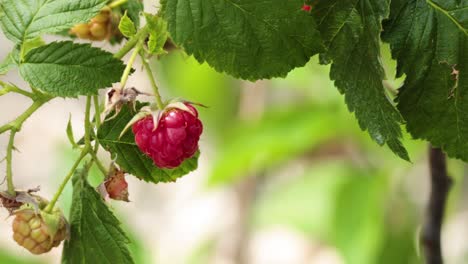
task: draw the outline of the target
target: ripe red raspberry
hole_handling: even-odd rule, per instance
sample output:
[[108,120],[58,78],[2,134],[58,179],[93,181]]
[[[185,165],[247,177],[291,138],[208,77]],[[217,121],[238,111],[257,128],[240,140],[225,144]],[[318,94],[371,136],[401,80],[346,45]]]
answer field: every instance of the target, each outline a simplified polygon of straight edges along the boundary
[[142,152],[152,158],[156,166],[163,168],[176,168],[186,159],[192,157],[198,149],[198,142],[203,129],[202,123],[198,118],[198,112],[192,105],[185,103],[190,111],[186,111],[178,108],[168,108],[162,115],[157,126],[156,130],[154,130],[154,122],[152,116],[148,116],[140,120],[133,125],[132,129],[135,136],[135,141]]

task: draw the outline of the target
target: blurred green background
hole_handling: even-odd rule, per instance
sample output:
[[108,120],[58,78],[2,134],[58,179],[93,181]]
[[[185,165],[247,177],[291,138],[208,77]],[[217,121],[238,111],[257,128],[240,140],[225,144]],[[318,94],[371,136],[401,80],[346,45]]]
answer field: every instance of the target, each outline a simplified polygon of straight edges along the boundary
[[[165,97],[179,97],[208,106],[199,110],[204,126],[204,132],[200,145],[202,153],[198,170],[173,184],[149,185],[130,177],[130,204],[112,203],[112,207],[121,220],[133,243],[131,247],[137,263],[186,264],[312,264],[405,264],[422,263],[418,251],[417,237],[423,218],[428,190],[427,143],[412,140],[405,134],[405,145],[409,151],[412,163],[405,162],[392,154],[390,150],[371,141],[369,136],[360,130],[354,117],[347,109],[343,99],[328,77],[329,67],[319,65],[315,57],[309,64],[290,73],[286,79],[265,80],[254,83],[237,80],[216,72],[205,64],[199,65],[194,59],[179,52],[173,52],[152,65],[157,70],[157,77]],[[444,250],[448,263],[468,263],[468,207],[463,206],[467,197],[463,196],[465,167],[462,162],[451,160],[448,167],[456,182],[451,192],[444,233]],[[60,249],[55,250],[50,256],[35,258],[15,246],[8,228],[4,226],[0,246],[0,263],[59,263]],[[62,137],[52,145],[55,176],[40,184],[52,192],[70,166],[76,155],[66,143],[63,125]],[[383,47],[383,62],[386,69],[394,69],[396,64],[389,58],[388,47]],[[386,84],[396,89],[403,80],[393,80],[394,72],[388,70]],[[64,211],[69,212],[71,191],[69,187],[61,201]],[[131,79],[143,90],[150,88],[140,79],[145,77],[136,73]],[[101,178],[95,170],[93,183],[97,185]],[[40,137],[26,129],[25,137]],[[75,104],[78,113],[82,106],[82,100]],[[75,127],[79,127],[81,117],[77,114]],[[8,75],[9,80],[16,81],[17,75]],[[42,115],[43,119],[49,110],[44,109]],[[102,157],[108,160],[106,153],[101,153]],[[69,116],[64,112],[64,121]],[[2,137],[2,146],[7,141]]]

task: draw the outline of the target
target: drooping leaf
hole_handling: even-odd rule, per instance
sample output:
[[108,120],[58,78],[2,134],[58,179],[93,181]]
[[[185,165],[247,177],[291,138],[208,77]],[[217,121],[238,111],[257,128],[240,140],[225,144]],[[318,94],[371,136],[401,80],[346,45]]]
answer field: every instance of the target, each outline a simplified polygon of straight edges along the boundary
[[149,34],[148,48],[150,53],[156,55],[161,54],[165,52],[163,48],[167,40],[168,36],[167,27],[167,23],[163,20],[157,16],[151,15],[146,13],[145,16],[149,30],[150,36]]
[[136,33],[136,29],[134,24],[132,20],[127,16],[127,12],[125,12],[120,21],[118,26],[120,31],[124,36],[129,38],[130,37],[134,36]]
[[20,72],[23,78],[30,83],[32,87],[40,89],[56,96],[67,97],[75,97],[79,95],[87,95],[96,94],[98,89],[111,86],[113,82],[118,82],[124,70],[125,66],[120,60],[114,58],[112,54],[101,49],[92,47],[88,44],[75,44],[69,41],[63,42],[55,42],[35,49],[29,52],[20,66]]
[[385,77],[383,68],[380,61],[380,44],[381,20],[387,16],[389,9],[389,0],[352,0],[348,1],[336,0],[318,1],[317,5],[313,10],[313,14],[317,19],[319,28],[329,49],[322,57],[323,61],[332,62],[330,76],[341,93],[345,94],[345,101],[350,111],[354,113],[362,129],[367,130],[374,141],[381,145],[387,144],[392,151],[405,160],[409,160],[408,154],[401,142],[402,135],[400,126],[404,121],[392,103],[382,83]]
[[385,23],[383,39],[391,44],[392,55],[398,62],[397,76],[407,75],[403,87],[399,90],[398,101],[398,108],[407,121],[407,128],[413,137],[428,140],[435,146],[443,148],[449,156],[459,158],[468,161],[468,102],[466,98],[468,94],[468,20],[467,12],[468,8],[468,1],[416,0],[393,0],[391,7],[390,19]]
[[217,70],[245,79],[253,80],[284,76],[293,68],[304,66],[311,56],[322,50],[322,43],[313,18],[306,12],[301,10],[303,0],[279,0],[263,1],[241,0],[234,1],[218,0],[161,0],[163,17],[168,21],[168,29],[173,40],[189,54],[194,56],[200,63],[205,61]]
[[4,0],[0,2],[0,8],[3,9],[3,14],[0,19],[0,24],[5,34],[8,38],[16,43],[22,43],[28,40],[32,39],[45,33],[55,33],[69,28],[78,23],[84,23],[88,21],[98,13],[106,4],[108,0],[82,0],[78,1],[60,0]]
[[[116,117],[103,123],[98,132],[97,138],[104,148],[111,152],[120,168],[142,180],[155,183],[162,182],[172,182],[181,177],[196,169],[198,165],[198,159],[199,153],[195,154],[192,158],[185,160],[178,168],[172,169],[161,169],[154,165],[153,161],[148,157],[137,147],[132,130],[130,128],[120,139],[119,136],[124,128],[136,113],[129,106],[125,106]],[[137,109],[141,107],[140,103]]]
[[90,186],[86,179],[86,174],[85,170],[77,170],[73,179],[73,197],[70,218],[70,239],[65,242],[62,258],[62,263],[66,264],[87,263],[116,263],[117,259],[119,263],[126,264],[135,263],[128,249],[129,240],[120,226],[120,223],[104,202],[100,194],[96,192],[94,188]]

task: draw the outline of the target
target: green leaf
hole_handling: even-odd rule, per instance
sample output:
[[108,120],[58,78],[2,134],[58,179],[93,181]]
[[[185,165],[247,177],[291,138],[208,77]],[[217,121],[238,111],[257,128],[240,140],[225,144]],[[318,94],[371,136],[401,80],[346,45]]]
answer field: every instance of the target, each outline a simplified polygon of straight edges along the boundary
[[128,0],[125,4],[121,5],[121,8],[127,12],[128,16],[133,22],[135,24],[136,28],[139,28],[140,24],[140,13],[143,11],[144,7],[142,0]]
[[159,17],[144,13],[150,33],[149,37],[148,46],[149,52],[152,54],[157,55],[165,53],[163,48],[167,40],[168,36],[167,27],[167,23]]
[[46,44],[43,39],[39,36],[35,38],[27,41],[23,43],[23,56],[27,54],[30,51],[36,48],[46,45]]
[[[128,106],[125,106],[115,118],[107,121],[100,126],[97,137],[101,145],[107,150],[112,153],[113,157],[116,157],[116,163],[125,171],[145,181],[154,183],[163,182],[172,182],[181,177],[196,169],[198,165],[198,159],[199,153],[195,154],[192,158],[185,160],[178,168],[172,169],[161,169],[154,165],[153,161],[143,153],[140,150],[136,145],[133,132],[129,129],[120,139],[119,137],[120,133],[136,113]],[[137,110],[143,105],[139,104]]]
[[468,94],[468,18],[467,13],[468,1],[396,0],[392,1],[390,18],[385,24],[383,39],[391,44],[392,55],[398,62],[397,76],[407,75],[403,87],[399,90],[398,103],[398,108],[407,121],[407,129],[414,138],[429,140],[434,146],[441,147],[451,156],[468,161],[468,102],[466,98]]
[[308,13],[301,10],[304,0],[277,0],[263,1],[241,0],[232,1],[220,0],[161,0],[163,17],[168,21],[168,28],[172,38],[177,44],[183,47],[188,54],[193,55],[200,63],[206,62],[218,71],[227,73],[244,79],[255,80],[264,78],[283,77],[293,68],[304,66],[311,56],[322,51],[322,42],[314,20]]
[[125,12],[119,23],[119,27],[118,25],[120,31],[124,36],[129,38],[130,37],[134,36],[136,33],[136,29],[134,24],[132,20],[127,16],[127,12]]
[[62,263],[66,264],[87,263],[115,263],[116,259],[121,264],[135,263],[130,253],[127,245],[129,240],[124,232],[120,227],[120,223],[104,202],[101,196],[89,184],[86,179],[87,171],[83,170],[77,170],[73,179],[73,197],[70,218],[70,239],[65,242],[62,258]]
[[[307,151],[312,151],[325,141],[337,138],[344,129],[344,124],[336,124],[336,111],[330,107],[319,109],[309,106],[300,106],[295,109],[291,109],[266,113],[262,120],[254,122],[243,123],[231,129],[225,137],[230,139],[221,147],[208,181],[210,185],[229,184],[258,171],[263,171],[272,166],[283,163],[300,155]],[[343,125],[341,129],[336,126]]]
[[67,136],[68,139],[70,143],[73,147],[74,148],[78,148],[78,144],[76,143],[73,131],[71,120],[71,115],[70,113],[69,119],[66,130]]
[[19,57],[19,50],[17,49],[13,49],[7,56],[0,64],[0,75],[3,75],[10,71],[13,68],[17,66]]
[[[20,58],[21,46],[20,45],[16,45],[16,46],[7,56],[1,64],[0,62],[0,75],[6,74],[8,71],[15,67],[19,65]],[[33,39],[28,41],[26,41],[23,45],[23,52],[24,56],[26,54],[33,49],[37,48],[41,46],[45,45],[45,43],[41,37],[37,37]]]
[[38,88],[55,96],[68,97],[75,97],[79,95],[88,95],[97,94],[98,89],[111,86],[113,82],[118,82],[124,70],[125,66],[120,60],[114,58],[112,54],[101,49],[92,47],[88,44],[75,44],[69,41],[64,42],[55,42],[30,51],[25,58],[24,62],[20,66],[20,72],[23,78],[30,83],[31,87]]
[[389,0],[354,0],[350,1],[334,0],[326,1],[319,1],[313,12],[319,22],[319,28],[329,49],[321,58],[325,61],[332,61],[330,76],[341,93],[345,94],[345,101],[350,111],[355,113],[361,128],[368,131],[373,140],[382,145],[387,144],[392,151],[405,160],[409,160],[408,154],[401,142],[402,133],[400,126],[404,121],[400,114],[394,106],[386,92],[382,82],[384,78],[384,71],[380,61],[380,43],[381,19],[387,16]]
[[108,0],[83,0],[79,1],[59,0],[4,0],[0,2],[0,7],[4,12],[0,19],[0,24],[5,34],[8,38],[16,43],[22,43],[28,40],[32,39],[45,33],[55,33],[69,28],[78,23],[86,23],[100,11],[106,4]]

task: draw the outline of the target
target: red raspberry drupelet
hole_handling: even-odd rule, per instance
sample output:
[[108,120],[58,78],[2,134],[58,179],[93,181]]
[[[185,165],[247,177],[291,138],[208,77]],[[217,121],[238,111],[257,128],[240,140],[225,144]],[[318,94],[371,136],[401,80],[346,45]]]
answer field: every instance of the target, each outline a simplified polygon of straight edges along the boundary
[[186,159],[192,157],[198,149],[198,142],[203,129],[202,123],[198,118],[198,112],[192,105],[185,103],[191,112],[175,108],[170,109],[163,113],[156,130],[154,130],[153,116],[145,117],[134,124],[132,128],[135,138],[135,142],[142,152],[149,156],[154,161],[155,165],[161,168],[176,168]]

